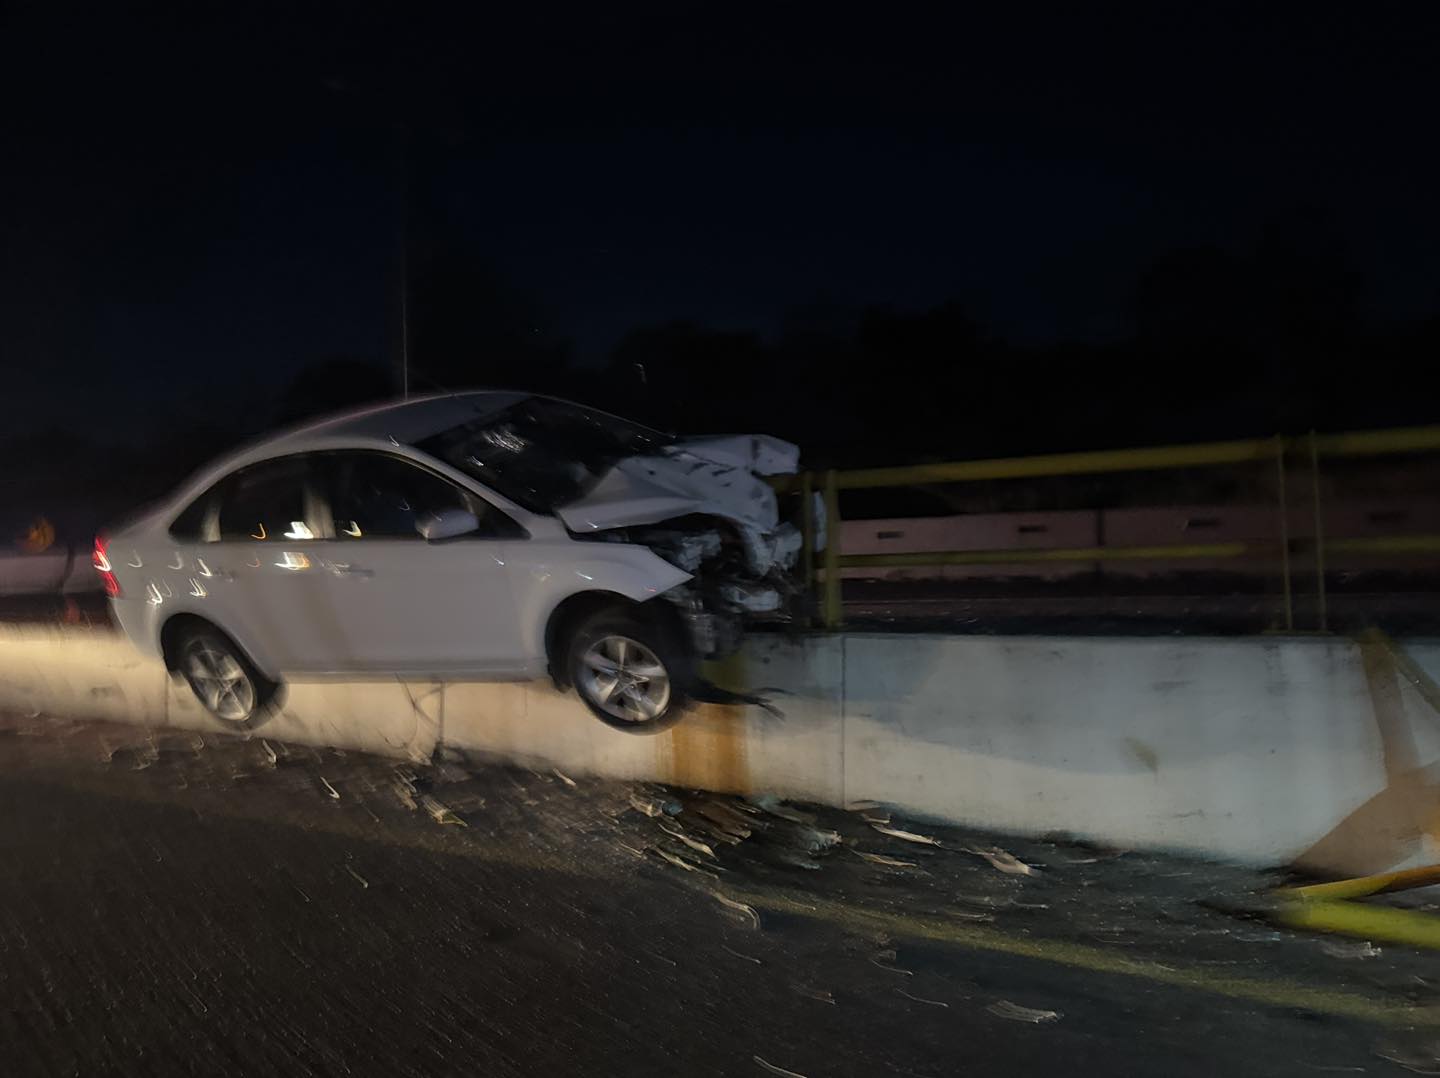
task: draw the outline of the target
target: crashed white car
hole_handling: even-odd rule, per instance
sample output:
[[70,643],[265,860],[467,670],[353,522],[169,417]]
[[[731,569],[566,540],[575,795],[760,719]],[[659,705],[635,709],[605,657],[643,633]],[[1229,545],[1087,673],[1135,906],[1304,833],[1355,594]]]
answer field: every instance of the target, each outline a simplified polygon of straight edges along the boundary
[[802,537],[794,526],[779,520],[776,495],[761,477],[795,470],[796,447],[765,435],[679,439],[573,403],[519,393],[481,392],[410,400],[331,418],[251,446],[201,472],[171,499],[97,540],[93,558],[123,629],[139,647],[162,657],[217,719],[244,730],[263,722],[285,676],[366,675],[504,680],[550,675],[562,688],[573,686],[597,718],[624,730],[663,729],[704,689],[697,661],[734,648],[747,621],[786,616]]

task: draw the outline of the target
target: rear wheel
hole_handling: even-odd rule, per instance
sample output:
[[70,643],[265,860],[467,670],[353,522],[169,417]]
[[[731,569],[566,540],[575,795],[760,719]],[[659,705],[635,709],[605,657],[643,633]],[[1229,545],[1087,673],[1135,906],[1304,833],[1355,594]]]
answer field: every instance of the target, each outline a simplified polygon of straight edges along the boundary
[[241,650],[224,635],[213,629],[197,627],[185,630],[178,647],[178,668],[202,706],[227,727],[238,730],[248,730],[262,720],[276,686],[261,676]]
[[693,663],[686,649],[662,629],[628,611],[616,608],[599,611],[583,621],[571,638],[568,654],[569,680],[592,713],[608,725],[631,733],[654,733],[673,725],[683,714],[689,702]]

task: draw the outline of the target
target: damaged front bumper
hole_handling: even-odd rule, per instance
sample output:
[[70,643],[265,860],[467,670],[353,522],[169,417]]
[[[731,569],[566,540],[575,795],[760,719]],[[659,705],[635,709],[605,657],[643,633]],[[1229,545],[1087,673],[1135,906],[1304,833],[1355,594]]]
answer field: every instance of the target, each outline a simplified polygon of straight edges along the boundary
[[714,528],[698,533],[673,532],[663,535],[650,534],[635,537],[659,556],[692,574],[690,581],[665,593],[663,598],[675,606],[689,629],[695,653],[706,658],[722,657],[738,649],[746,629],[757,624],[787,622],[795,616],[801,591],[793,572],[801,546],[800,533],[789,524],[781,524],[771,536],[724,536]]
[[781,519],[776,493],[764,477],[793,472],[798,467],[799,449],[789,443],[761,435],[680,440],[657,453],[619,460],[585,497],[556,511],[573,536],[582,539],[640,544],[692,577],[687,583],[664,594],[689,627],[696,654],[712,658],[736,650],[747,625],[788,620],[796,613],[800,587],[794,572],[804,541],[799,527]]

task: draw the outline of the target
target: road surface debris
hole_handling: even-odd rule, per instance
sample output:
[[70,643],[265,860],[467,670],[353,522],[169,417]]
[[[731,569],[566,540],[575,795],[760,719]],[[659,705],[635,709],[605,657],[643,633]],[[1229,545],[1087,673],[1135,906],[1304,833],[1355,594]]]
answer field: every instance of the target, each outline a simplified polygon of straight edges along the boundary
[[1013,1021],[1035,1024],[1047,1023],[1056,1021],[1062,1016],[1055,1010],[1027,1008],[1003,999],[986,1006],[986,1010],[997,1017]]
[[867,862],[897,868],[913,868],[918,867],[918,863],[856,849],[850,851]]
[[768,1062],[758,1055],[753,1055],[753,1061],[769,1073],[781,1076],[784,1078],[808,1078],[804,1075],[775,1065]]
[[887,836],[911,843],[929,845],[938,847],[942,844],[933,837],[895,828],[871,821],[871,826],[878,832]]
[[1028,876],[1034,876],[1039,874],[1039,870],[1032,866],[1020,860],[1008,852],[998,847],[992,847],[988,849],[970,847],[965,851],[987,860],[996,869],[1006,874]]
[[452,825],[467,826],[464,820],[460,817],[449,807],[427,793],[419,798],[420,805],[424,808],[434,821],[442,825]]
[[904,997],[923,1004],[945,1008],[950,1007],[947,1002],[927,998],[914,995],[902,989],[898,988],[894,990],[900,995]]

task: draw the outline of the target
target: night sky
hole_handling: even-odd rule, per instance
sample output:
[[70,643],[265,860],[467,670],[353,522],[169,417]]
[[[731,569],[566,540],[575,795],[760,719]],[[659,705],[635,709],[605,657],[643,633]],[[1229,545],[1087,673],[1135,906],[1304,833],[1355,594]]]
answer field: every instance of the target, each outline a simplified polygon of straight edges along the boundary
[[4,200],[0,200],[0,419],[11,432],[58,426],[133,441],[174,417],[266,407],[304,365],[339,355],[387,363],[393,353],[399,191],[408,189],[413,250],[462,246],[529,301],[540,333],[569,342],[581,364],[599,364],[628,330],[678,319],[772,335],[797,306],[922,308],[957,299],[989,333],[1021,344],[1116,341],[1132,333],[1139,276],[1167,250],[1204,245],[1244,253],[1274,220],[1303,209],[1354,272],[1362,317],[1380,327],[1440,314],[1440,176],[1435,145],[1435,8],[1423,4],[1221,8],[1211,5],[986,5],[938,19],[877,5],[800,14],[686,3],[617,16],[608,5],[532,8],[521,16],[351,5],[151,9],[16,2],[0,18]]

